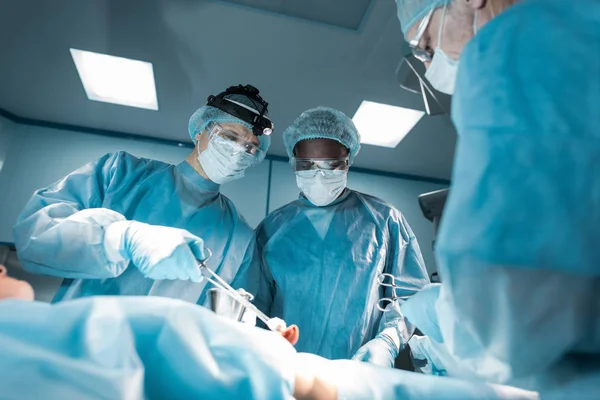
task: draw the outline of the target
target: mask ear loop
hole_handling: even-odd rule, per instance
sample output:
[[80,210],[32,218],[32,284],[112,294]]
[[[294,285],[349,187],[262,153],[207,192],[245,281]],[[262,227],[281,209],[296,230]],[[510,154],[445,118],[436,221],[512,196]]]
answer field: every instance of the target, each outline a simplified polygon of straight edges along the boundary
[[[201,136],[203,135],[207,135],[207,148],[209,144],[210,145],[211,138],[213,135],[214,131],[218,129],[219,125],[218,124],[213,122],[209,122],[204,130],[201,134]],[[200,154],[207,150],[206,148],[203,152],[200,151],[200,147],[197,143],[196,148],[196,152],[198,157],[200,157]],[[212,129],[209,129],[209,126],[212,126]],[[210,124],[215,124],[213,125]],[[199,139],[198,142],[199,144]]]
[[7,272],[6,267],[5,267],[2,265],[0,265],[0,277],[3,277],[7,275]]

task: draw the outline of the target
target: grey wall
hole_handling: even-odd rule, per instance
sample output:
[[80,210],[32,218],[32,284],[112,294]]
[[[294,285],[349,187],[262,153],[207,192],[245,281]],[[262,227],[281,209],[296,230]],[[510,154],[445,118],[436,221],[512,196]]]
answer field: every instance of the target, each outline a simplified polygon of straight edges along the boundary
[[[11,144],[11,140],[13,136],[11,132],[15,129],[12,123],[0,117],[0,172],[1,174],[4,164],[8,150]],[[0,202],[2,198],[2,193],[0,193]]]
[[[34,190],[49,185],[84,164],[106,153],[121,150],[127,151],[137,156],[151,158],[171,163],[180,163],[192,149],[131,139],[110,137],[14,123],[0,117],[0,242],[13,242],[12,227],[17,217]],[[248,171],[245,178],[223,186],[222,192],[231,198],[252,226],[256,226],[267,215],[267,208],[271,211],[297,198],[298,194],[294,175],[287,163],[280,161],[268,161]],[[439,189],[442,185],[350,171],[349,187],[382,198],[395,206],[406,216],[418,239],[430,273],[436,270],[431,247],[434,226],[421,215],[417,200],[419,194]],[[271,167],[271,177],[269,186],[269,171]]]

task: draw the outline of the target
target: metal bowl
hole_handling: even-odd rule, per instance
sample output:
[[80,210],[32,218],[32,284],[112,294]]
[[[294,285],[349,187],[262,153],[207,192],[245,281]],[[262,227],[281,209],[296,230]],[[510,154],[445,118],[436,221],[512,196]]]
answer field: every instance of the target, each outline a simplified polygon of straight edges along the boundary
[[[211,310],[217,314],[233,320],[241,322],[246,311],[246,307],[241,304],[224,290],[219,288],[212,288],[208,290],[209,300],[209,306]],[[249,293],[242,289],[238,289],[237,292],[249,301],[253,300],[253,296]]]

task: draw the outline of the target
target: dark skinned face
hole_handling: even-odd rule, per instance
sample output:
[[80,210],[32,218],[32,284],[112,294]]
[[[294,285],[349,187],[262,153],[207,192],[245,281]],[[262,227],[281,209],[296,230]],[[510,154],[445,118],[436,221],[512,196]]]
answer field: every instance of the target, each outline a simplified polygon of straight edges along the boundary
[[297,143],[294,148],[294,155],[298,158],[342,158],[348,156],[348,149],[340,143],[331,139],[321,139],[311,139],[303,140]]

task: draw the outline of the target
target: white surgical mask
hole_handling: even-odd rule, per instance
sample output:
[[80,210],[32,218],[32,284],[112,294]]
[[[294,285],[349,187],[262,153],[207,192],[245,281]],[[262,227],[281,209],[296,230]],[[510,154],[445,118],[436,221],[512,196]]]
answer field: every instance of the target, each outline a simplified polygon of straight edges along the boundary
[[309,201],[315,205],[321,207],[328,205],[334,201],[342,192],[345,188],[347,184],[347,171],[328,171],[324,173],[320,171],[298,171],[296,174],[297,185]]
[[458,68],[458,61],[454,60],[447,55],[442,49],[438,47],[436,49],[430,65],[426,72],[425,76],[435,89],[443,93],[451,95],[454,93],[456,77]]
[[443,28],[445,21],[445,17],[447,6],[445,5],[443,11],[438,34],[437,47],[435,48],[433,57],[430,65],[425,74],[425,76],[435,89],[443,93],[451,95],[454,93],[456,77],[459,64],[458,60],[454,60],[441,49],[441,41]]
[[255,158],[251,155],[245,152],[242,146],[224,138],[217,136],[213,136],[209,141],[207,149],[198,154],[198,159],[204,171],[210,180],[218,184],[223,184],[243,177],[247,168],[255,163]]
[[[451,95],[454,93],[459,61],[453,59],[444,52],[441,48],[441,41],[443,28],[445,21],[445,17],[447,6],[446,4],[443,10],[438,36],[437,46],[435,50],[431,63],[425,74],[426,80],[427,78],[434,88],[443,93]],[[476,10],[474,15],[473,28],[474,36],[477,32],[478,28],[478,10]]]

